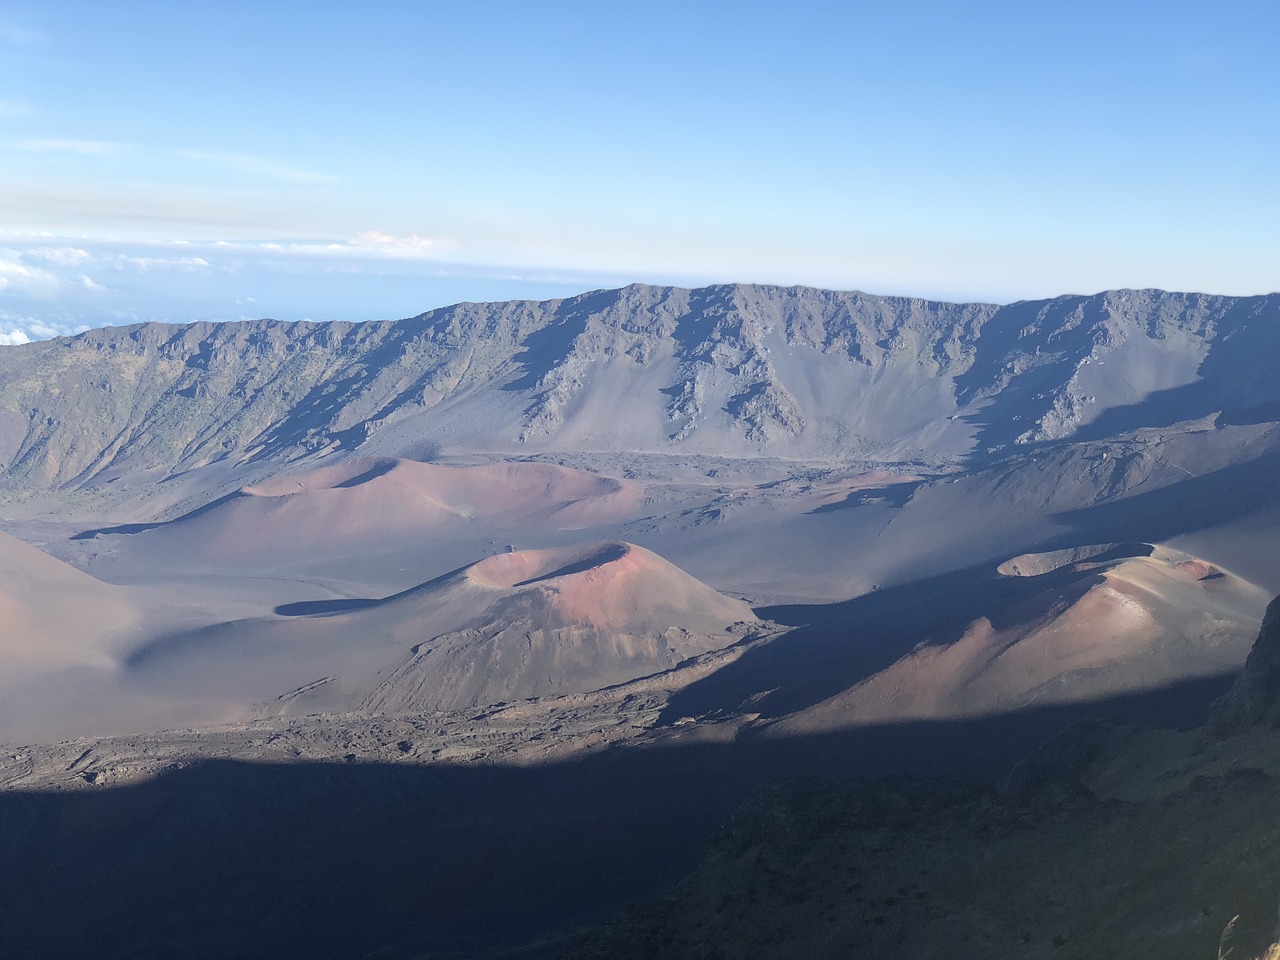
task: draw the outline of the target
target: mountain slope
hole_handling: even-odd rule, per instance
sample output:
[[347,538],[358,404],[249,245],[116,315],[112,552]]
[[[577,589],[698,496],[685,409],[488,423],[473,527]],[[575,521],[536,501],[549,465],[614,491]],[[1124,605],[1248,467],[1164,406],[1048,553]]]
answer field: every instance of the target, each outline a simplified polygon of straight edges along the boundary
[[608,450],[673,451],[731,456],[758,454],[819,459],[953,457],[984,449],[1195,419],[1216,412],[1244,422],[1275,417],[1280,391],[1262,361],[1277,349],[1280,296],[1234,298],[1131,290],[1010,305],[952,304],[795,288],[727,286],[695,290],[634,286],[539,303],[461,304],[400,321],[353,324],[254,322],[109,328],[58,340],[0,349],[0,462],[6,483],[27,487],[83,487],[117,479],[154,480],[214,464],[225,468],[345,453],[400,454],[433,449],[504,451]]
[[1269,594],[1261,588],[1197,558],[1161,547],[1134,544],[1096,546],[1018,557],[999,566],[1001,575],[1043,580],[1041,592],[974,620],[953,643],[923,646],[867,680],[782,726],[810,732],[827,724],[886,722],[892,720],[978,716],[1049,704],[1087,701],[1158,688],[1189,678],[1227,674],[1239,668],[1249,650]]
[[666,670],[688,658],[722,648],[742,638],[756,618],[746,603],[721,595],[651,552],[623,542],[499,554],[386,599],[293,605],[271,619],[239,620],[158,640],[135,652],[126,666],[130,681],[140,690],[183,696],[213,695],[242,702],[271,701],[287,712],[352,709],[392,712],[466,709],[495,702],[592,690]]
[[473,465],[444,465],[389,458],[354,458],[334,465],[287,473],[238,491],[164,524],[85,531],[79,539],[121,537],[110,544],[139,555],[179,559],[190,568],[193,556],[216,568],[229,560],[261,566],[275,566],[318,555],[351,560],[362,553],[401,546],[422,554],[449,537],[509,537],[518,532],[576,530],[632,516],[641,507],[643,491],[638,485],[548,463],[507,462]]
[[110,638],[136,623],[137,613],[120,590],[97,580],[0,531],[0,680],[11,681],[26,673],[82,666],[110,669],[116,665],[110,650]]
[[[996,786],[902,778],[834,784],[805,780],[773,784],[751,798],[714,838],[701,865],[659,901],[629,910],[561,954],[574,960],[665,957],[758,956],[763,958],[872,956],[905,960],[979,960],[996,957],[1162,960],[1169,957],[1258,956],[1275,939],[1275,879],[1280,866],[1274,811],[1280,799],[1280,753],[1274,731],[1280,704],[1280,603],[1273,599],[1240,679],[1217,705],[1209,726],[1183,731],[1114,726],[1094,721],[1073,726],[1048,741]],[[1046,561],[1020,557],[1026,573]]]

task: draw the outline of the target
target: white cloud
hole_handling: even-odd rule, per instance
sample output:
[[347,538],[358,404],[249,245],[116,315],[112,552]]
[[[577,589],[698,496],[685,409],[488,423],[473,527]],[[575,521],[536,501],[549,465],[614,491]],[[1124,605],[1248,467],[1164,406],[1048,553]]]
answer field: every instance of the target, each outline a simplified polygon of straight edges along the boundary
[[15,251],[0,250],[0,292],[18,292],[39,296],[50,296],[56,291],[60,283],[58,277],[47,271],[22,262],[19,254]]
[[[53,235],[0,229],[0,331],[12,340],[19,334],[32,340],[73,333],[90,326],[146,321],[232,320],[243,315],[270,316],[293,320],[303,316],[349,319],[404,316],[459,299],[503,299],[508,295],[527,295],[511,284],[536,283],[529,295],[568,293],[564,279],[532,278],[520,269],[461,266],[444,258],[452,240],[369,231],[347,240],[238,239],[233,241],[102,239],[75,233]],[[621,284],[594,277],[571,286],[583,289]],[[501,296],[486,291],[500,281]]]
[[450,245],[447,241],[433,238],[425,238],[415,234],[405,237],[396,236],[373,230],[359,232],[354,240],[349,242],[349,246],[359,249],[375,250],[388,255],[413,258],[420,257],[429,257],[437,255]]
[[18,345],[34,341],[75,334],[90,329],[84,323],[73,317],[39,318],[0,310],[0,345]]
[[118,254],[114,262],[122,266],[130,266],[142,271],[154,269],[169,269],[189,271],[193,269],[210,268],[210,263],[202,257],[183,257],[177,258],[155,257],[141,257],[124,254]]
[[77,247],[66,246],[58,247],[40,247],[26,251],[25,258],[31,258],[62,266],[78,265],[93,258],[90,253]]
[[38,320],[34,320],[29,323],[26,331],[34,339],[47,339],[68,334],[72,329],[64,329]]
[[180,150],[176,155],[183,159],[212,164],[240,173],[282,181],[305,183],[339,183],[343,178],[331,174],[310,170],[272,159],[243,154],[212,152],[196,150]]
[[223,251],[234,251],[250,255],[266,253],[272,256],[337,259],[347,259],[354,263],[368,259],[439,260],[456,247],[455,241],[445,238],[429,238],[416,235],[396,236],[376,231],[362,231],[352,239],[344,241],[307,240],[297,241],[236,241],[218,240],[208,244],[207,248],[219,253]]
[[26,152],[47,153],[69,153],[87,156],[103,156],[121,152],[126,148],[118,142],[75,139],[41,138],[28,138],[17,142],[15,147]]

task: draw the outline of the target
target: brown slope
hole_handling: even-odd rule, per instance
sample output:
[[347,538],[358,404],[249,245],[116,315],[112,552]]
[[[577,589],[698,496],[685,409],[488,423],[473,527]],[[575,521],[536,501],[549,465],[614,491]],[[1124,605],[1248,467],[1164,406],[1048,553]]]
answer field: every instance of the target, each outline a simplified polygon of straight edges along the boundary
[[1029,599],[973,621],[955,643],[920,648],[858,685],[782,724],[787,728],[812,729],[912,718],[953,718],[998,713],[1027,706],[1084,701],[1153,688],[1189,678],[1219,675],[1238,668],[1247,655],[1268,596],[1264,589],[1202,560],[1167,548],[1140,544],[1121,547],[1107,545],[1020,556],[999,566],[1004,576],[1047,577],[1046,589]]
[[725,597],[648,550],[626,543],[603,543],[579,547],[522,551],[491,557],[472,566],[453,582],[412,592],[394,600],[388,610],[399,622],[422,605],[478,610],[466,626],[414,646],[413,653],[365,702],[370,709],[459,709],[482,703],[591,690],[669,669],[689,657],[717,649],[738,638],[727,630],[736,623],[756,620],[747,603]]
[[552,464],[519,461],[453,466],[390,458],[360,459],[280,477],[248,487],[225,499],[172,522],[132,536],[140,549],[176,549],[213,558],[262,558],[307,556],[319,551],[346,551],[429,537],[483,530],[503,534],[532,527],[557,530],[573,530],[630,516],[641,506],[642,489],[635,484]]
[[108,648],[112,636],[136,622],[136,614],[120,590],[95,579],[9,535],[0,532],[0,668],[6,681],[17,675],[72,666],[114,667]]
[[293,616],[241,621],[166,639],[142,649],[129,663],[130,675],[143,690],[216,694],[248,702],[279,699],[277,708],[295,712],[359,707],[382,712],[458,709],[508,700],[587,691],[668,669],[689,657],[727,646],[743,635],[734,625],[756,620],[748,605],[720,594],[648,550],[620,542],[500,554],[384,600],[331,608],[303,607]]

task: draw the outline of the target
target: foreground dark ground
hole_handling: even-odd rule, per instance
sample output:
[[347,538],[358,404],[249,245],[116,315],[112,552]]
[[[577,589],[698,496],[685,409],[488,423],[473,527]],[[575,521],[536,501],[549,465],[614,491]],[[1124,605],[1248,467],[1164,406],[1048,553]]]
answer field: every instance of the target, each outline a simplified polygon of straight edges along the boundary
[[[179,764],[141,785],[55,792],[0,793],[0,921],[13,956],[218,957],[489,956],[517,948],[537,956],[639,897],[656,895],[698,864],[708,839],[729,820],[745,795],[778,777],[818,776],[827,781],[920,770],[993,781],[1048,735],[1077,719],[1102,713],[1120,721],[1161,714],[1186,718],[1189,703],[1204,707],[1224,687],[1221,681],[1166,690],[1153,695],[968,722],[903,724],[828,736],[784,739],[746,738],[697,746],[619,747],[567,763],[532,767],[354,762],[277,764],[207,761]],[[970,786],[928,802],[907,821],[928,822],[928,809],[949,811],[930,830],[965,821],[978,788]],[[827,785],[814,791],[818,805],[838,803],[841,788]],[[899,843],[885,836],[871,845],[891,861]],[[964,859],[963,844],[977,842],[965,832],[953,856]],[[1050,818],[1079,816],[1075,806]],[[858,870],[876,872],[874,857]]]

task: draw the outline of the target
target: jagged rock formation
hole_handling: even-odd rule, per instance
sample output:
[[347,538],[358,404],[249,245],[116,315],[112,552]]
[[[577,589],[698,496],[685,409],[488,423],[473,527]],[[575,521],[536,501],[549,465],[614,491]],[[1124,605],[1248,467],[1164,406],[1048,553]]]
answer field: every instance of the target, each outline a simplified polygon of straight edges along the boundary
[[1280,597],[1276,597],[1267,608],[1259,633],[1242,672],[1230,690],[1215,704],[1210,725],[1213,732],[1219,735],[1229,735],[1242,732],[1258,725],[1280,726]]
[[346,453],[399,454],[427,449],[509,451],[603,450],[678,451],[734,456],[760,453],[813,458],[956,456],[982,450],[1189,420],[1217,413],[1239,420],[1265,416],[1280,403],[1280,391],[1262,361],[1280,346],[1280,296],[1233,298],[1139,290],[1008,305],[954,304],[797,288],[722,286],[693,290],[638,285],[561,300],[457,305],[398,322],[151,324],[97,330],[69,338],[0,349],[0,467],[9,485],[83,487],[122,478],[158,479],[213,464],[230,467]]

